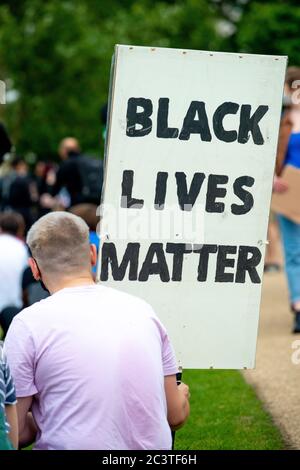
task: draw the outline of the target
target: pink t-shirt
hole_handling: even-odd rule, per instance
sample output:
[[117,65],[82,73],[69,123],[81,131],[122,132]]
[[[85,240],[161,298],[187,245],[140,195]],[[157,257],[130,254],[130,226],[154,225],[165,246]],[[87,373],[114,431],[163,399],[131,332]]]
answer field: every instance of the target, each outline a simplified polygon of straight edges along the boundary
[[13,321],[5,341],[6,352],[16,387],[17,397],[34,396],[32,411],[39,429],[35,449],[94,449],[98,450],[129,449],[171,449],[171,434],[167,419],[166,399],[164,389],[164,376],[176,374],[177,370],[175,356],[165,329],[157,318],[150,306],[142,300],[122,292],[99,285],[90,285],[81,287],[66,288],[22,311]]

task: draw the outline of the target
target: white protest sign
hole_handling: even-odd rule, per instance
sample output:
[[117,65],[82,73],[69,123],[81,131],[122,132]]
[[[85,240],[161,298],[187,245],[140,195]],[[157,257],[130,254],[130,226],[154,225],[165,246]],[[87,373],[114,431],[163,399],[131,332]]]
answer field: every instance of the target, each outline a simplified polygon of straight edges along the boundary
[[101,243],[98,277],[102,283],[138,296],[150,303],[167,329],[174,345],[179,363],[185,368],[254,368],[266,237],[286,63],[286,57],[235,54],[145,47],[116,46],[112,78],[104,189],[102,202]]

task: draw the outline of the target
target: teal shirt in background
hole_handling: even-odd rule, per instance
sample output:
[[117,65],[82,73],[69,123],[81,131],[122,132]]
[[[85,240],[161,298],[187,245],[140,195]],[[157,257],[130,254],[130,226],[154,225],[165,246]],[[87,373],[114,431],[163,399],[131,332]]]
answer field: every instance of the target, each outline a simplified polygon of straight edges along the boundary
[[[91,245],[92,244],[96,245],[97,251],[97,255],[99,251],[100,242],[100,239],[98,235],[95,231],[90,231],[89,237],[89,241]],[[92,272],[95,273],[96,273],[97,266],[95,266],[92,268]]]
[[2,409],[0,409],[0,451],[5,450],[14,450],[14,449],[8,437],[6,426],[6,423],[4,414]]

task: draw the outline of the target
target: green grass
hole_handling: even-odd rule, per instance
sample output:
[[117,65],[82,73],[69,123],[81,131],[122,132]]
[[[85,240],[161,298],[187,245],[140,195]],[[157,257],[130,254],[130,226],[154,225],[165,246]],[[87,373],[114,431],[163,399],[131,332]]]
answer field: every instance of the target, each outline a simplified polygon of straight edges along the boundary
[[271,418],[263,408],[261,403],[257,398],[253,390],[244,380],[240,373],[236,371],[202,370],[188,370],[183,372],[183,381],[190,386],[191,398],[191,412],[189,420],[183,428],[176,433],[175,449],[180,450],[190,449],[195,450],[201,449],[206,450],[259,450],[284,449],[284,443],[279,431],[274,425]]

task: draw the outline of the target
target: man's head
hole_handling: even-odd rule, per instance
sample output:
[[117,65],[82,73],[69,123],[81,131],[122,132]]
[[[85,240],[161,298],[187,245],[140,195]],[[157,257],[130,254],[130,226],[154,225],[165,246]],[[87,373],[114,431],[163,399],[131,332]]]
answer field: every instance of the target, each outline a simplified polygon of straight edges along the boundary
[[11,165],[11,166],[15,172],[19,174],[21,176],[26,176],[28,172],[28,166],[26,162],[20,157],[17,156],[12,160]]
[[76,155],[80,154],[80,146],[78,140],[72,137],[65,137],[60,143],[58,151],[59,155],[62,160],[66,160],[71,154]]
[[75,282],[80,279],[91,279],[91,265],[95,265],[96,261],[96,248],[89,244],[89,229],[86,223],[78,216],[64,212],[52,212],[39,219],[31,228],[28,233],[26,240],[32,255],[29,261],[33,274],[36,280],[42,279],[47,288],[52,292],[64,287],[64,283]]
[[25,225],[24,220],[22,215],[16,212],[4,212],[0,214],[0,233],[3,233],[22,238],[24,235]]

